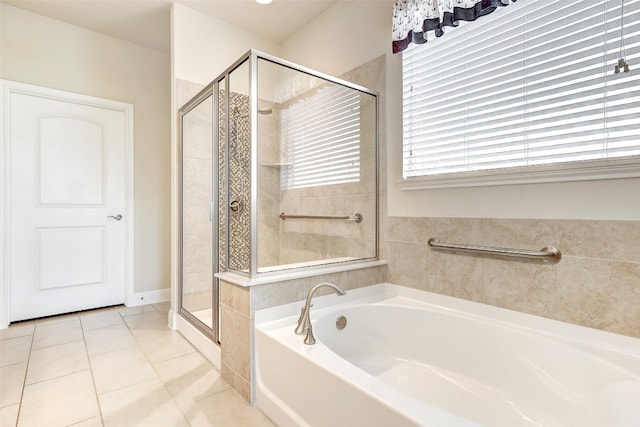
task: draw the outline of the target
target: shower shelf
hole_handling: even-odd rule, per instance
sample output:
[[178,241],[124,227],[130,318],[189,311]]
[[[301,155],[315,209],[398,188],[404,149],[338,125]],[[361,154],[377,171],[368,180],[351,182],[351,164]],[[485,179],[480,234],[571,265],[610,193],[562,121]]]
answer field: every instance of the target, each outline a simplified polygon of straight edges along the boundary
[[265,167],[278,168],[285,167],[289,167],[294,166],[290,163],[261,163],[260,165]]

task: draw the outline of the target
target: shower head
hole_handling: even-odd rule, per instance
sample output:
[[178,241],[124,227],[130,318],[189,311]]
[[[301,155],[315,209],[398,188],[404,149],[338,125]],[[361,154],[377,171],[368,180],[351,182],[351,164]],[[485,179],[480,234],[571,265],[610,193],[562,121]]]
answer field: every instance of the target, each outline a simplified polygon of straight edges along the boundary
[[261,108],[263,109],[258,109],[258,113],[262,115],[268,115],[272,113],[272,109],[270,108]]

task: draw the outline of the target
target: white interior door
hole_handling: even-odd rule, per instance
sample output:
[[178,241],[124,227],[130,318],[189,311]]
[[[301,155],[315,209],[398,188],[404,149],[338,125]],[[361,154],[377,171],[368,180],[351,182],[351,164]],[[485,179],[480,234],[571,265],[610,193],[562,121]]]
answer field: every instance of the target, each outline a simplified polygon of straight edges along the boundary
[[126,216],[125,163],[126,114],[121,111],[64,99],[27,93],[12,93],[8,105],[8,160],[10,193],[9,202],[9,254],[10,321],[14,321],[123,303],[125,298],[125,223],[133,219]]

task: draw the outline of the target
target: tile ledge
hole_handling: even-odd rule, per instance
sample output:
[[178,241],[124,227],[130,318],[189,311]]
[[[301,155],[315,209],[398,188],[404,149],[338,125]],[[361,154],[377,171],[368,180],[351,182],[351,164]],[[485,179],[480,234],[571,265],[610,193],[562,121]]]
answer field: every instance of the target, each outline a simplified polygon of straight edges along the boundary
[[368,268],[382,266],[387,264],[387,260],[377,260],[340,265],[320,266],[316,268],[308,269],[297,271],[292,271],[275,274],[263,277],[251,278],[234,273],[228,272],[218,273],[214,274],[215,277],[230,283],[243,287],[248,287],[279,282],[296,279],[341,272]]

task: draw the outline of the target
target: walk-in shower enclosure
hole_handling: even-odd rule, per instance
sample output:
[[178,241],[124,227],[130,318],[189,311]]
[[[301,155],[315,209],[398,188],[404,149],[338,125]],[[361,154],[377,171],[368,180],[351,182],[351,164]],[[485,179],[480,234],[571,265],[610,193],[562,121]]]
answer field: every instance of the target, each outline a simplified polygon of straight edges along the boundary
[[228,271],[254,278],[293,269],[316,268],[322,265],[354,262],[378,257],[377,149],[378,97],[375,92],[344,80],[323,74],[251,49],[180,109],[180,246],[181,250],[180,279],[180,313],[217,338],[217,283],[213,273]]

